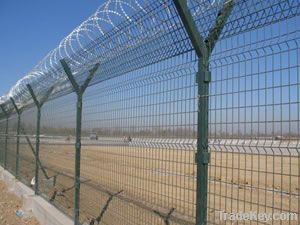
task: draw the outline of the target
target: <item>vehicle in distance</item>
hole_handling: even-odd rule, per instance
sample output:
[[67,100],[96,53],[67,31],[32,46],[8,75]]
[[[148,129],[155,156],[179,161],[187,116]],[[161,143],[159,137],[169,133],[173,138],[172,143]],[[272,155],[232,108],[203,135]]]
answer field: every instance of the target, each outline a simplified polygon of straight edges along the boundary
[[92,140],[98,140],[98,135],[95,133],[91,133],[89,137],[91,141]]

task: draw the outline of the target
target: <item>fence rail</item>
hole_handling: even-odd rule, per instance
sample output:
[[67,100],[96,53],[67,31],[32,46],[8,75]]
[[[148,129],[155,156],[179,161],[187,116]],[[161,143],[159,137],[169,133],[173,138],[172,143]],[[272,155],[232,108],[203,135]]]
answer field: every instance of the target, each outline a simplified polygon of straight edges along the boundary
[[[299,147],[300,125],[300,48],[300,2],[296,0],[206,0],[124,1],[112,0],[100,6],[98,10],[71,33],[31,71],[13,87],[8,94],[0,98],[0,164],[20,180],[35,190],[35,194],[40,195],[74,219],[74,224],[111,224],[115,225],[150,224],[174,225],[235,224],[299,224],[300,209],[299,191],[300,181],[300,155]],[[238,212],[295,215],[281,220],[263,220],[259,218],[233,221],[224,217]]]

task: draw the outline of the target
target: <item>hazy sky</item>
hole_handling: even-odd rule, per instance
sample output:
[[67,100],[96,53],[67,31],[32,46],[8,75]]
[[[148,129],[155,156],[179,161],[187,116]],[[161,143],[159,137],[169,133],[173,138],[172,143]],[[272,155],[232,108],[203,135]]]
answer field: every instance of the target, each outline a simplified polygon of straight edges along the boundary
[[1,0],[0,3],[0,56],[0,96],[5,95],[14,84],[37,64],[47,53],[58,45],[60,41],[82,22],[94,12],[106,0],[53,0],[49,1],[33,0]]

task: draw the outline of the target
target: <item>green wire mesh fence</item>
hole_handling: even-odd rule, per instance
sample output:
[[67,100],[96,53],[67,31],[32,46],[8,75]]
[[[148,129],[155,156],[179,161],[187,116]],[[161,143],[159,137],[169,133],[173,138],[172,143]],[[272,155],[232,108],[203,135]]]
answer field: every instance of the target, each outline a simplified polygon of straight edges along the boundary
[[[36,193],[44,198],[74,219],[74,224],[111,224],[115,225],[148,224],[188,224],[298,224],[300,211],[299,197],[300,175],[299,137],[300,133],[300,63],[299,52],[300,32],[299,28],[300,4],[298,0],[243,0],[211,1],[192,0],[140,1],[116,1],[109,1],[99,8],[96,13],[72,32],[6,95],[1,98],[0,143],[0,164],[15,175],[25,184],[35,189]],[[250,220],[229,220],[230,214],[240,212],[256,214],[286,215],[286,218],[265,220],[255,217]],[[18,126],[18,116],[16,108],[20,111],[20,122]],[[15,108],[10,98],[17,104]]]
[[[249,212],[277,214],[284,213],[288,214],[299,215],[299,108],[299,27],[297,23],[300,17],[293,17],[268,26],[262,27],[233,39],[219,41],[220,49],[216,50],[211,65],[216,74],[213,78],[211,85],[210,100],[210,150],[212,154],[209,175],[209,202],[208,206],[211,211],[208,215],[209,221],[214,224],[220,224],[220,213],[225,212]],[[299,218],[292,221],[267,221],[268,224],[299,224]],[[264,223],[258,221],[253,223]]]

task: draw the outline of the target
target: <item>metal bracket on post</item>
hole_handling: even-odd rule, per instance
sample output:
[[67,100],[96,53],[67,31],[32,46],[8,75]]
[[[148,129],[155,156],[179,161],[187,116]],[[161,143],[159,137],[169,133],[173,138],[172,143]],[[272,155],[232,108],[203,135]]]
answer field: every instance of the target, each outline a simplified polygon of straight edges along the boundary
[[195,162],[196,164],[201,163],[204,165],[206,165],[210,163],[210,157],[211,157],[209,152],[205,152],[201,154],[200,154],[196,152],[195,155]]
[[208,124],[209,90],[209,85],[211,81],[211,73],[209,70],[209,58],[232,10],[234,5],[234,0],[225,1],[223,9],[219,11],[214,26],[210,31],[207,38],[205,39],[200,35],[195,22],[187,4],[187,0],[173,0],[175,6],[179,16],[181,19],[184,27],[190,39],[198,58],[198,71],[196,75],[196,82],[198,85],[198,118],[197,125],[198,123],[197,138],[197,152],[195,156],[195,160],[197,167],[196,208],[196,225],[207,225],[207,200],[208,190],[207,192],[208,184],[208,164],[210,160],[210,155],[208,151]]
[[10,98],[11,101],[18,115],[17,133],[17,138],[16,155],[16,179],[19,179],[19,162],[20,154],[19,156],[20,142],[20,134],[21,118],[22,110],[18,108],[18,107],[15,102],[13,98]]
[[33,89],[30,84],[27,84],[27,87],[32,97],[37,108],[37,115],[36,134],[36,148],[34,154],[35,152],[35,159],[36,163],[35,168],[35,194],[38,195],[39,193],[39,165],[46,176],[46,179],[49,179],[46,172],[44,170],[40,161],[39,155],[40,145],[40,129],[41,113],[41,109],[43,105],[47,100],[51,94],[54,88],[55,87],[51,87],[46,93],[41,100],[42,101],[38,101],[37,97],[33,90]]
[[60,60],[60,61],[65,72],[77,95],[77,104],[76,115],[77,119],[76,124],[76,142],[75,147],[76,151],[75,156],[76,154],[75,163],[75,182],[74,187],[75,185],[74,207],[74,224],[76,225],[80,225],[80,218],[79,220],[80,212],[80,177],[81,155],[81,138],[82,116],[82,98],[84,93],[90,82],[93,78],[100,64],[96,64],[89,72],[90,72],[87,78],[82,86],[78,85],[72,73],[70,68],[64,59]]
[[202,82],[209,83],[211,82],[211,71],[201,71],[202,68],[198,68],[198,71],[196,75],[196,83],[198,83],[198,84]]
[[2,105],[0,105],[1,108],[6,118],[6,122],[5,135],[5,142],[4,157],[4,167],[7,171],[7,155],[8,139],[8,131],[9,115],[7,111],[6,111],[4,106]]

